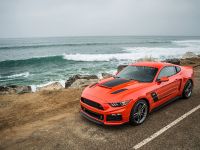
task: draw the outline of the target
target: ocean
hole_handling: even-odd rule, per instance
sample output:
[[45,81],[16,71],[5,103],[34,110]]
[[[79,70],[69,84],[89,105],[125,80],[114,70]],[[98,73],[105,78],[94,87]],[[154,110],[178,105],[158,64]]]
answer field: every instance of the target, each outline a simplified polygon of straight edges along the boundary
[[140,58],[147,57],[152,57],[158,60],[163,60],[167,58],[180,58],[184,53],[190,51],[200,55],[200,37],[183,37],[155,36],[100,36],[98,37],[93,36],[89,37],[60,37],[38,38],[12,38],[0,39],[0,85],[23,85],[42,86],[53,82],[58,81],[64,85],[65,80],[71,76],[77,74],[94,74],[100,76],[102,72],[112,73],[116,72],[116,69],[119,64],[124,64],[131,63]]

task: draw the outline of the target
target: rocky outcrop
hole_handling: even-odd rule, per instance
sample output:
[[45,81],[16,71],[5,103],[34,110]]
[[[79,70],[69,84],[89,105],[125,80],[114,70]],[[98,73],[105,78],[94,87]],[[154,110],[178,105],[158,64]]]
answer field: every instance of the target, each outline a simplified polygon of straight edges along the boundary
[[146,56],[142,58],[136,60],[136,62],[148,61],[152,62],[156,61],[156,59],[150,56]]
[[180,59],[174,58],[172,59],[166,59],[164,62],[170,63],[178,65],[180,65],[181,62]]
[[5,86],[0,86],[0,94],[7,94],[11,93],[9,94],[13,93],[13,91],[11,92],[9,87]]
[[104,79],[109,78],[114,76],[114,75],[107,73],[102,73],[103,80]]
[[54,83],[41,87],[39,87],[35,90],[38,91],[46,91],[59,90],[65,88],[58,82],[54,82]]
[[87,86],[98,82],[100,80],[98,79],[78,79],[70,85],[70,88],[83,88]]
[[184,59],[189,58],[193,58],[198,57],[195,53],[191,52],[187,52],[181,57]]
[[23,86],[11,85],[9,86],[0,86],[0,94],[11,94],[15,93],[18,94],[28,93],[32,92],[31,87],[32,86]]
[[[80,82],[80,83],[82,86],[89,85],[91,80],[92,84],[94,81],[98,81],[98,77],[95,75],[81,75],[77,74],[79,75],[75,75],[69,78],[65,83],[65,88],[71,87],[74,86],[72,87],[77,87],[78,82]],[[83,83],[84,81],[85,83],[86,84]],[[75,84],[73,85],[72,86],[73,83]],[[79,81],[77,81],[78,79]],[[73,82],[77,82],[75,83]]]
[[30,86],[18,86],[16,89],[16,93],[19,94],[28,93],[32,92],[32,90]]
[[119,65],[117,68],[117,72],[119,72],[123,69],[129,65]]

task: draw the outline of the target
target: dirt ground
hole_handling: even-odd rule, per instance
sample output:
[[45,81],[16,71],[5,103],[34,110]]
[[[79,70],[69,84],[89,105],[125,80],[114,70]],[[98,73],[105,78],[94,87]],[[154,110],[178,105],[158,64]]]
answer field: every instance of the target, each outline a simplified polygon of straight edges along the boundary
[[[68,89],[57,91],[50,91],[17,95],[0,95],[0,149],[49,149],[98,149],[133,149],[133,146],[140,142],[193,108],[200,104],[200,65],[195,68],[195,86],[193,95],[189,100],[180,99],[149,115],[148,119],[141,126],[131,126],[127,124],[120,126],[113,127],[96,125],[82,117],[79,113],[80,106],[79,105],[79,101],[82,90],[78,89]],[[200,149],[200,110],[197,111],[155,139],[140,149]]]

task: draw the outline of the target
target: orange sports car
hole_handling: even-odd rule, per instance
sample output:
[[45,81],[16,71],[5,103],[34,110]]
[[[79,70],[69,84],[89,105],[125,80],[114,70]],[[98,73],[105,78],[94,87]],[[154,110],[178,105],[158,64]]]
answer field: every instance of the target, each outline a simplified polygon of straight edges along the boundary
[[114,76],[100,81],[85,88],[82,94],[80,102],[81,108],[81,114],[86,118],[94,122],[99,124],[110,125],[119,125],[128,122],[131,124],[136,125],[142,124],[146,119],[149,113],[156,108],[170,101],[181,97],[186,98],[191,97],[194,83],[193,80],[193,68],[188,66],[181,66],[168,63],[158,62],[137,62],[129,65],[119,72]]

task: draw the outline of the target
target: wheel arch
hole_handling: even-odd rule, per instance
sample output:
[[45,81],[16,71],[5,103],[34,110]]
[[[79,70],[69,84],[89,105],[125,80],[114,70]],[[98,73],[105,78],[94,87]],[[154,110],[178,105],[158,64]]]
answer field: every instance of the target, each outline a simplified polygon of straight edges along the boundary
[[146,102],[147,104],[148,109],[147,116],[149,114],[150,110],[150,103],[148,99],[146,98],[138,98],[135,102],[131,109],[131,111],[129,117],[129,122],[134,125],[134,123],[130,120],[132,120],[131,117],[132,111],[137,103],[138,101],[142,100]]
[[191,81],[193,86],[194,86],[194,82],[192,78],[188,78],[185,82],[183,86],[183,91],[184,89],[184,88],[187,82],[190,81]]
[[190,82],[192,83],[192,90],[194,86],[194,82],[192,78],[188,78],[185,82],[184,86],[183,84],[183,89],[181,94],[183,98],[190,98],[184,95],[186,94],[184,93],[187,83]]
[[194,84],[194,82],[192,78],[190,78],[186,81],[191,81],[192,83],[193,86]]
[[148,114],[150,111],[150,101],[145,97],[141,97],[137,99],[132,107],[132,109],[139,100],[143,100],[147,102],[148,108]]
[[150,111],[150,103],[148,99],[146,98],[142,98],[139,100],[145,100],[147,102],[148,108],[148,114]]

